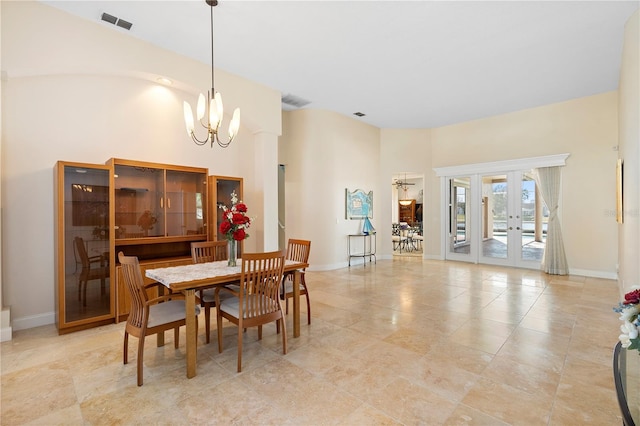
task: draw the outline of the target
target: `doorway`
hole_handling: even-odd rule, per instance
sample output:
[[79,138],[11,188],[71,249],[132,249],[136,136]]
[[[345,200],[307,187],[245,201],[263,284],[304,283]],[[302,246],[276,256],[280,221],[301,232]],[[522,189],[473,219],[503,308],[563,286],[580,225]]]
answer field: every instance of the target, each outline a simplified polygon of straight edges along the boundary
[[404,172],[397,172],[392,177],[392,195],[391,199],[393,255],[405,257],[422,257],[424,248],[423,227],[424,176],[416,173]]

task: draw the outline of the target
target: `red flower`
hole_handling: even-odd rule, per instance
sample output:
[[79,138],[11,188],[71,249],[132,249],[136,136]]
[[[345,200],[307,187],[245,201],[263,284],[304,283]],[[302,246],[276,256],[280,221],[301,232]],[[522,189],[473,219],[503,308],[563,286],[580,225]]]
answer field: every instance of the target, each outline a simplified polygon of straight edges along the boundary
[[231,230],[231,223],[225,220],[226,221],[221,222],[219,229],[220,233],[225,234]]
[[241,225],[245,223],[245,217],[242,213],[238,213],[234,212],[232,216],[232,223],[235,225]]
[[245,239],[246,235],[244,229],[237,229],[233,234],[233,239],[237,241],[241,241]]
[[239,203],[235,205],[235,207],[238,212],[245,213],[247,212],[247,206],[243,203]]
[[625,295],[625,300],[623,303],[624,305],[633,304],[639,304],[640,302],[640,289],[639,291],[638,289],[633,291],[626,294]]

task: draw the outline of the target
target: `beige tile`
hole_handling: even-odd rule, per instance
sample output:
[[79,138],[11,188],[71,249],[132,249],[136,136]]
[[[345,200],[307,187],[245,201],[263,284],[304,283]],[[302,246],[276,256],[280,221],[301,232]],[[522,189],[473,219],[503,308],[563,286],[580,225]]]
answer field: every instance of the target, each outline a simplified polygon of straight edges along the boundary
[[482,426],[506,426],[509,424],[503,422],[496,418],[460,403],[452,414],[443,424],[447,426],[465,426],[469,425]]
[[237,373],[237,328],[225,321],[223,329],[224,352],[218,353],[215,319],[212,324],[212,343],[204,345],[204,316],[200,317],[196,378],[186,379],[184,328],[177,351],[173,346],[173,333],[166,333],[166,346],[157,349],[154,336],[145,343],[143,387],[136,386],[137,338],[129,339],[129,365],[122,364],[123,322],[59,336],[54,325],[15,332],[13,340],[0,344],[1,382],[0,423],[44,425],[69,424],[180,424],[385,425],[403,424],[452,425],[605,425],[621,423],[611,372],[611,356],[619,328],[618,316],[611,309],[619,297],[616,281],[575,276],[557,277],[530,270],[411,258],[378,261],[376,265],[306,273],[311,291],[312,323],[307,326],[304,314],[300,338],[293,338],[292,314],[287,315],[288,355],[282,355],[282,341],[273,324],[264,326],[262,340],[258,340],[255,327],[242,334],[243,373]]
[[467,394],[462,403],[490,416],[495,417],[506,423],[512,424],[535,425],[544,425],[548,423],[553,402],[553,395],[541,396],[531,394],[502,383],[482,378],[473,387]]
[[76,401],[75,387],[70,372],[70,367],[65,361],[54,361],[49,363],[16,371],[2,375],[1,409],[2,413],[1,424],[20,424],[29,422],[56,411],[75,405]]
[[379,389],[373,397],[371,404],[379,408],[381,411],[405,424],[442,424],[453,412],[457,404],[435,393],[428,389],[415,384],[403,378],[399,378],[383,388]]

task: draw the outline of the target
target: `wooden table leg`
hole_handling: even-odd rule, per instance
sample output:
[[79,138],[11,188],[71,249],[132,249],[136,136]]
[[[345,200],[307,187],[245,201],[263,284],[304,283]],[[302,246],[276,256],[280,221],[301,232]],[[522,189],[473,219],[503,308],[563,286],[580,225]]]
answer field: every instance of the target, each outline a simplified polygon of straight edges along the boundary
[[192,378],[196,376],[197,343],[197,338],[196,321],[194,313],[195,311],[195,290],[189,289],[184,292],[186,305],[186,350],[187,372],[187,378]]
[[[160,332],[156,334],[157,343],[157,347],[160,347],[164,346],[165,342],[165,332]],[[162,286],[158,286],[158,295],[160,296],[164,295],[164,287]]]
[[294,337],[300,337],[300,290],[301,272],[297,269],[294,274],[293,287],[293,321]]

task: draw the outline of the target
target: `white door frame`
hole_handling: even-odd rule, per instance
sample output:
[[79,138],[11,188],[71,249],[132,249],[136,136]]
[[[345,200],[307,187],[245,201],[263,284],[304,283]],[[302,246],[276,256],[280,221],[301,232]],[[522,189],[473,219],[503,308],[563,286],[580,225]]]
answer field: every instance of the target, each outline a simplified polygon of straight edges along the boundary
[[[481,213],[476,211],[481,205],[481,175],[496,174],[504,174],[543,167],[564,166],[570,154],[566,153],[541,157],[535,157],[486,163],[481,163],[437,168],[433,168],[437,176],[441,178],[441,216],[442,220],[441,229],[441,258],[471,262],[475,263],[488,261],[485,257],[481,258],[476,241],[481,241]],[[448,252],[449,234],[447,227],[450,197],[448,183],[450,178],[471,177],[471,202],[467,209],[466,214],[471,215],[471,225],[470,236],[472,243],[470,253],[466,255]],[[506,259],[516,259],[514,266],[536,268],[536,262],[523,262],[520,255],[512,251]],[[490,263],[510,265],[511,260],[505,260],[492,258]],[[510,243],[508,248],[514,251],[516,245],[521,244]],[[514,228],[521,227],[514,222],[510,226]],[[515,237],[510,239],[515,242]]]

